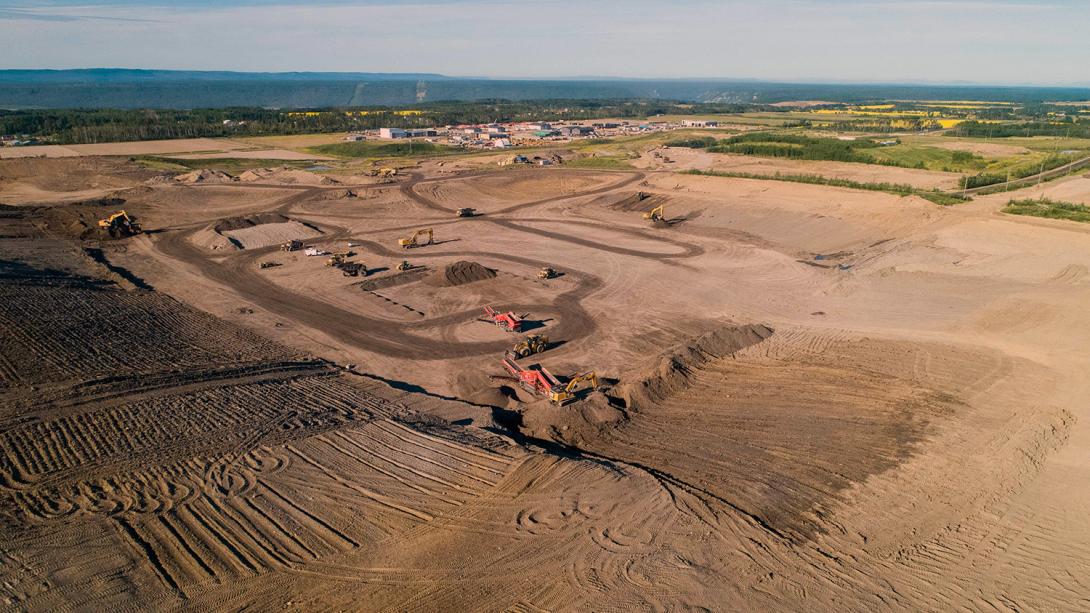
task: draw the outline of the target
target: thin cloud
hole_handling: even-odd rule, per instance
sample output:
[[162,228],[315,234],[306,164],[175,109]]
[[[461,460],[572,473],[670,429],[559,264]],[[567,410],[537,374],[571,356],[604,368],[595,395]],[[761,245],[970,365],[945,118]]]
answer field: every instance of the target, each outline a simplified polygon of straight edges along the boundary
[[0,20],[17,21],[67,22],[89,21],[142,22],[146,23],[155,22],[155,20],[135,18],[93,15],[77,15],[60,12],[52,12],[20,8],[0,8]]

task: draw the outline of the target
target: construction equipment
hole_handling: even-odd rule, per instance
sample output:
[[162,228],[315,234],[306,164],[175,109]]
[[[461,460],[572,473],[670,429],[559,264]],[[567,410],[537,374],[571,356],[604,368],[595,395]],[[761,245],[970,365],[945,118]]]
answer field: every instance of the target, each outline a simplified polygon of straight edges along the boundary
[[664,213],[664,205],[660,205],[654,208],[650,211],[643,214],[643,218],[650,220],[654,222],[660,222],[665,220]]
[[511,351],[517,358],[524,358],[534,354],[541,353],[547,350],[549,345],[549,339],[542,335],[529,335],[524,339],[516,343]]
[[588,383],[591,390],[597,389],[599,384],[598,379],[595,372],[591,371],[576,376],[571,379],[563,386],[557,385],[552,388],[549,395],[551,401],[555,403],[559,406],[563,406],[577,399],[577,393],[580,389],[581,384]]
[[299,250],[303,248],[303,243],[299,240],[291,240],[281,244],[280,249],[282,251],[291,252]]
[[273,261],[260,262],[259,267],[261,269],[266,269],[281,266],[281,263]]
[[517,315],[510,311],[504,313],[500,313],[496,311],[490,306],[485,305],[484,310],[488,318],[486,321],[499,326],[507,331],[514,332],[521,332],[524,321]]
[[384,167],[379,170],[378,176],[385,179],[391,178],[397,175],[397,168]]
[[596,389],[599,383],[595,372],[588,372],[575,376],[564,385],[545,368],[529,369],[523,368],[511,355],[505,355],[501,363],[510,374],[510,378],[532,393],[547,397],[551,401],[559,406],[563,406],[578,399],[578,392],[585,388],[582,384],[589,384],[589,389]]
[[540,269],[538,274],[538,278],[543,279],[552,279],[558,277],[559,273],[554,269],[550,267],[544,267]]
[[476,214],[475,209],[466,207],[457,209],[456,216],[461,218],[466,217],[474,217]]
[[344,277],[367,276],[369,273],[367,268],[363,263],[355,262],[344,262],[339,267]]
[[325,266],[335,267],[339,268],[346,262],[349,252],[332,253],[325,263]]
[[308,247],[304,249],[304,255],[309,257],[320,256],[330,254],[326,251],[315,247]]
[[511,374],[511,378],[532,393],[549,397],[555,388],[561,388],[558,380],[544,368],[536,369],[525,369],[512,357],[505,355],[501,363],[507,371]]
[[409,270],[414,267],[406,260],[404,260],[397,265],[397,271],[405,271]]
[[123,210],[121,210],[105,218],[98,221],[98,226],[107,231],[111,237],[117,238],[139,234],[142,231],[136,221]]
[[[421,229],[416,231],[408,238],[399,239],[398,244],[403,248],[411,248],[424,246],[433,244],[434,240],[433,235],[433,229],[428,228],[426,229]],[[422,241],[422,237],[427,237]]]

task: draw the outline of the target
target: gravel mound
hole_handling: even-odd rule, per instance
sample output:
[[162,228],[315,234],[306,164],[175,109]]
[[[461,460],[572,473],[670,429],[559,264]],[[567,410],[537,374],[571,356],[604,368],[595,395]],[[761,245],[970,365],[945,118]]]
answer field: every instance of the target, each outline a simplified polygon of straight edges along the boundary
[[496,271],[488,268],[478,263],[469,261],[458,261],[435,272],[431,279],[432,284],[440,286],[457,286],[496,277]]

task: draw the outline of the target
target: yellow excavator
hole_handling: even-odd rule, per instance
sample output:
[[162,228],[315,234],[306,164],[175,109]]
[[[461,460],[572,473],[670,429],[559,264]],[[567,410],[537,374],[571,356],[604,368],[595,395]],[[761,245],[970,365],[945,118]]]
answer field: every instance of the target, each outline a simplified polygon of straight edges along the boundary
[[409,238],[403,238],[398,241],[399,246],[405,249],[434,244],[433,229],[429,228],[415,231]]
[[540,335],[529,335],[524,339],[516,343],[512,350],[517,358],[525,358],[531,355],[543,352],[549,347],[549,340],[546,336]]
[[142,231],[136,221],[123,210],[121,210],[105,218],[98,221],[98,227],[108,232],[111,237],[118,238],[137,235]]
[[643,218],[655,222],[665,221],[664,212],[664,205],[660,205],[654,208],[650,211],[643,214]]
[[598,388],[599,383],[595,372],[591,371],[576,376],[571,379],[563,386],[554,386],[550,392],[550,400],[559,406],[563,406],[576,400],[577,399],[576,392],[580,390],[583,383],[588,383],[591,390]]
[[546,280],[555,278],[559,276],[559,273],[554,269],[550,267],[542,267],[538,274],[538,278]]

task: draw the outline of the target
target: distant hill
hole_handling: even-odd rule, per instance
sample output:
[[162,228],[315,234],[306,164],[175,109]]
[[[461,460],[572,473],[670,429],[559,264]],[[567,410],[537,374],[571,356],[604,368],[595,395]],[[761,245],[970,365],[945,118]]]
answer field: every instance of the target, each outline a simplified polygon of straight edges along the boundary
[[106,69],[72,70],[0,70],[0,108],[150,108],[177,109],[246,106],[297,108],[398,105],[429,101],[592,99],[640,98],[706,102],[771,103],[792,100],[821,100],[851,102],[878,99],[997,100],[1029,102],[1090,99],[1090,88],[1060,88],[916,85],[800,84],[720,80],[579,79],[557,80],[531,80],[464,78],[422,73],[327,73],[309,72],[265,73]]

